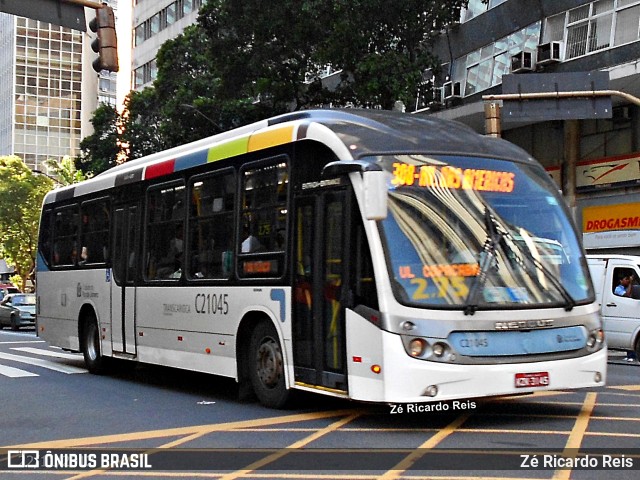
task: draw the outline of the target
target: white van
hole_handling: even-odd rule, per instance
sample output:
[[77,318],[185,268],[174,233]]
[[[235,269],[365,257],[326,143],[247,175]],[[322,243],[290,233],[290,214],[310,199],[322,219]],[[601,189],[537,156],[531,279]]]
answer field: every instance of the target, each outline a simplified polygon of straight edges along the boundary
[[[598,303],[600,304],[607,344],[609,348],[614,349],[634,350],[640,359],[640,285],[636,285],[640,277],[640,256],[622,255],[598,255],[587,255],[587,261],[592,278]],[[621,278],[628,275],[634,275],[634,284],[631,297],[622,297],[614,294],[614,290]]]

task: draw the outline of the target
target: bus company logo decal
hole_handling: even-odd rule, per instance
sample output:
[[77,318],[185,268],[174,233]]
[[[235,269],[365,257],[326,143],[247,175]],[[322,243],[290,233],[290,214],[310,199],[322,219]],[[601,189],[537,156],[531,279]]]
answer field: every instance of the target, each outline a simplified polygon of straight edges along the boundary
[[584,340],[574,335],[568,334],[558,334],[557,336],[556,334],[556,339],[557,343],[578,343],[583,341]]
[[171,316],[175,313],[182,314],[189,314],[191,311],[190,305],[186,304],[167,304],[163,304],[163,315]]
[[539,320],[527,320],[499,322],[495,322],[494,326],[496,330],[527,330],[545,328],[551,327],[554,323],[554,319],[541,319]]
[[95,291],[94,285],[84,285],[78,282],[77,287],[77,298],[99,298],[99,293]]

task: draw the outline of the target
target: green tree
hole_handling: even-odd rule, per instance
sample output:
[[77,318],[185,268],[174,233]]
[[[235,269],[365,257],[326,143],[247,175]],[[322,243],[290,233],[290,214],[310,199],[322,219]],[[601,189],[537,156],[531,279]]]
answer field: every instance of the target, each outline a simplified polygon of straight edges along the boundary
[[[152,89],[130,93],[120,120],[123,130],[119,140],[130,158],[136,158],[281,113],[323,105],[371,107],[391,109],[398,100],[412,105],[426,68],[437,68],[440,62],[430,52],[431,39],[459,17],[460,10],[469,0],[436,1],[431,0],[273,0],[266,9],[262,0],[209,0],[201,8],[197,23],[161,47],[157,57],[158,74]],[[320,78],[321,71],[328,65],[341,73],[331,86]]]
[[34,174],[22,160],[15,156],[2,156],[0,160],[0,256],[6,259],[8,263],[14,265],[16,272],[22,280],[22,288],[24,288],[27,280],[33,274],[37,249],[38,229],[41,205],[45,194],[53,188],[53,181],[44,175]]
[[125,100],[125,106],[122,116],[122,124],[123,130],[120,136],[122,146],[126,154],[127,159],[134,159],[160,151],[170,147],[169,143],[164,139],[161,133],[162,122],[169,121],[163,117],[157,93],[151,88],[146,88],[141,91],[132,91]]
[[163,44],[158,53],[157,58],[158,73],[153,90],[158,100],[163,117],[168,119],[160,124],[161,135],[169,145],[184,144],[222,131],[220,109],[217,100],[217,90],[219,79],[206,56],[206,40],[201,29],[194,25],[186,28],[181,35]]
[[[459,18],[461,8],[468,4],[468,0],[437,1],[413,0],[280,0],[273,2],[265,9],[262,0],[211,0],[200,10],[199,23],[208,39],[211,60],[221,77],[220,95],[253,97],[272,106],[275,112],[295,110],[325,103],[391,109],[398,99],[409,104],[414,98],[426,69],[436,67],[440,63],[430,52],[431,40],[450,24]],[[319,70],[328,65],[342,72],[339,84],[328,90],[319,79]]]
[[120,150],[118,131],[118,113],[114,107],[103,102],[95,111],[90,121],[94,129],[94,133],[84,138],[80,144],[80,148],[81,152],[75,163],[77,168],[87,174],[98,174],[116,165],[116,161]]
[[273,114],[302,109],[319,101],[322,88],[309,88],[309,82],[320,67],[317,56],[318,47],[326,36],[330,34],[331,25],[325,22],[330,20],[322,3],[332,3],[315,0],[279,0],[270,3],[267,9],[260,0],[247,0],[240,2],[229,0],[209,0],[200,11],[198,23],[207,39],[208,56],[213,67],[220,75],[220,87],[217,94],[224,100],[250,99],[259,103],[268,114]]
[[71,157],[65,156],[62,160],[58,161],[54,159],[50,159],[44,162],[48,172],[56,179],[58,186],[66,186],[86,180],[94,174],[86,174],[81,170],[77,169],[74,161]]

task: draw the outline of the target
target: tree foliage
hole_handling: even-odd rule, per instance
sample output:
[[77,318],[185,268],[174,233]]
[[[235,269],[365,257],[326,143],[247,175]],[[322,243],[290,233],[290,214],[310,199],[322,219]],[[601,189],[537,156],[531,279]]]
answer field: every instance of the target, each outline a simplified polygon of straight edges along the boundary
[[58,185],[66,186],[83,181],[91,177],[93,174],[86,174],[81,170],[77,169],[73,159],[71,157],[65,156],[63,159],[59,161],[52,159],[45,161],[45,164],[49,173],[56,179]]
[[[208,0],[201,8],[197,23],[161,47],[157,57],[158,74],[152,89],[130,93],[121,120],[124,130],[120,138],[130,158],[135,158],[281,113],[318,106],[352,106],[391,109],[398,100],[412,105],[426,68],[437,69],[439,61],[431,54],[431,39],[459,17],[461,8],[467,5],[468,0],[402,0],[273,0],[266,9],[263,0]],[[331,81],[321,79],[321,72],[329,65],[336,72]]]
[[91,122],[94,128],[94,133],[84,138],[80,144],[80,155],[76,160],[76,168],[87,174],[98,174],[116,165],[116,160],[120,149],[117,126],[118,120],[118,114],[116,110],[113,106],[103,103],[94,112]]
[[135,159],[162,150],[171,146],[162,136],[160,131],[163,122],[167,121],[160,110],[160,102],[156,92],[149,87],[139,92],[133,91],[126,97],[124,111],[122,115],[122,121],[123,131],[121,135],[121,144],[125,150],[125,154],[128,159]]
[[34,271],[37,246],[39,218],[42,202],[46,193],[53,188],[53,181],[46,176],[34,174],[22,160],[15,156],[2,156],[0,160],[0,255],[10,264],[14,265],[17,274],[21,277],[24,289],[26,281]]

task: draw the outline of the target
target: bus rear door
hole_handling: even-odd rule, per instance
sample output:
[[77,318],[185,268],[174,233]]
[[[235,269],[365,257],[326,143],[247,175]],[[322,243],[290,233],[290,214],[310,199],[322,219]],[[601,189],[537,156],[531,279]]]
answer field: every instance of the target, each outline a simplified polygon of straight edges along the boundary
[[137,265],[138,261],[137,254],[137,248],[140,232],[140,208],[138,204],[116,206],[114,213],[115,236],[114,240],[113,259],[112,304],[111,308],[112,316],[111,330],[112,334],[112,348],[114,352],[136,355],[136,338],[135,329]]

